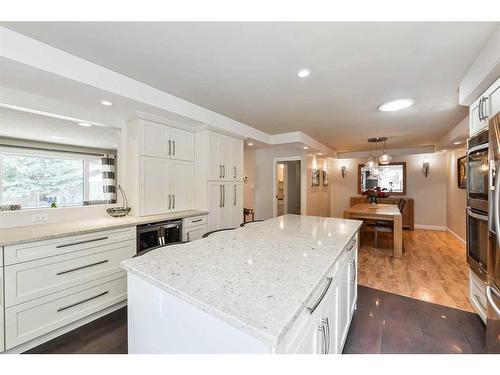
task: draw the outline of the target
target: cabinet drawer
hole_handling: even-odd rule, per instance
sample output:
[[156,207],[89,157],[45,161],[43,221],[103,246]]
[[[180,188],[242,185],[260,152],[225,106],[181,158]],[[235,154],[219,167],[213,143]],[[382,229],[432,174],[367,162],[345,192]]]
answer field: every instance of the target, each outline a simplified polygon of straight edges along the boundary
[[60,293],[5,309],[5,324],[6,350],[62,327],[122,301],[126,299],[126,278],[123,272],[112,277],[103,278],[87,284],[68,290],[64,293]]
[[200,216],[192,217],[184,219],[183,225],[185,228],[194,227],[192,226],[206,225],[208,222],[207,215],[204,215]]
[[197,226],[188,228],[184,228],[183,233],[184,231],[183,237],[183,241],[187,241],[189,242],[197,240],[202,238],[203,235],[208,232],[208,227],[207,225],[203,225],[201,226]]
[[118,229],[94,232],[80,235],[68,236],[55,239],[26,243],[15,245],[6,246],[4,250],[4,255],[5,265],[9,265],[39,259],[89,249],[122,241],[135,240],[135,227],[127,227]]
[[9,307],[38,298],[94,280],[109,275],[121,272],[120,262],[133,256],[133,251],[135,244],[133,240],[91,249],[83,250],[77,253],[77,257],[73,253],[12,265],[5,267],[5,306]]
[[471,302],[477,310],[482,319],[485,320],[487,312],[487,301],[486,296],[481,289],[476,283],[471,281],[469,284],[470,289],[469,290],[470,294],[469,297]]

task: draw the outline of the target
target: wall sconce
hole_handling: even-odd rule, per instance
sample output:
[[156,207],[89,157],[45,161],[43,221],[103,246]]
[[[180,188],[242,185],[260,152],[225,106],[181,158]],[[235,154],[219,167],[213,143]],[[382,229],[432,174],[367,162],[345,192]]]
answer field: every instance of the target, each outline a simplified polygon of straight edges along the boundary
[[427,176],[428,178],[429,171],[430,173],[429,162],[425,161],[424,160],[423,167],[423,172],[426,178]]
[[343,165],[341,167],[341,172],[342,178],[345,178],[346,172],[346,167],[347,166]]

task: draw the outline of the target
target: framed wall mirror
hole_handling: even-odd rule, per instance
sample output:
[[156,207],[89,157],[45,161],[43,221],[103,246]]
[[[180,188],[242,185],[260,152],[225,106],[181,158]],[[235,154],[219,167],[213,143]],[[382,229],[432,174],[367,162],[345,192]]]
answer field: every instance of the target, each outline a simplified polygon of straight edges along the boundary
[[368,189],[377,187],[377,186],[383,189],[386,188],[385,192],[390,195],[406,195],[406,162],[394,162],[386,165],[379,165],[379,171],[378,175],[374,174],[370,169],[363,164],[358,164],[358,194],[361,194]]

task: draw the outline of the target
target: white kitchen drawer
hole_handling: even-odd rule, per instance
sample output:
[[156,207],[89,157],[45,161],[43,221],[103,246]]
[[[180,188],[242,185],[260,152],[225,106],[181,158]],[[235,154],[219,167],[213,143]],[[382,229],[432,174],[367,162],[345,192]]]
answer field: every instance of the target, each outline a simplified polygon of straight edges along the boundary
[[135,240],[116,243],[80,251],[76,253],[71,253],[8,266],[5,267],[5,306],[9,307],[64,290],[114,273],[121,272],[120,262],[132,257],[135,252]]
[[206,225],[202,225],[200,226],[196,226],[187,228],[183,228],[183,241],[187,241],[189,242],[197,240],[202,238],[203,235],[208,232],[208,226]]
[[99,231],[78,235],[69,236],[53,239],[5,246],[4,251],[4,257],[5,265],[9,265],[34,260],[88,249],[119,242],[131,240],[135,240],[136,230],[135,226],[110,230]]
[[116,304],[126,299],[127,294],[126,287],[126,279],[124,272],[104,278],[55,294],[5,309],[5,339],[6,349],[9,349],[69,324],[101,310]]
[[473,272],[469,270],[469,298],[471,303],[476,310],[479,316],[486,322],[487,310],[486,286],[480,279],[475,276]]
[[183,227],[185,228],[194,227],[192,226],[206,225],[208,222],[208,216],[206,215],[200,215],[202,216],[197,216],[183,219]]

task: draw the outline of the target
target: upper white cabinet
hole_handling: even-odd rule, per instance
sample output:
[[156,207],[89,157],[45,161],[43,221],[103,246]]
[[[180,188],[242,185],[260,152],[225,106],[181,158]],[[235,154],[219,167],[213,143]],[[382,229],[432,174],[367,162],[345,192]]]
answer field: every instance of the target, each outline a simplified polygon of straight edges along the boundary
[[500,111],[500,77],[496,82],[485,91],[469,108],[469,132],[471,136],[485,129],[488,125],[489,118],[490,118]]
[[194,161],[194,134],[190,132],[160,124],[142,121],[138,124],[139,146],[139,151],[140,155],[153,157],[173,159],[177,160]]
[[203,130],[195,133],[195,207],[209,211],[209,231],[239,226],[243,220],[243,141],[239,139],[220,134],[207,130]]
[[129,136],[129,144],[127,156],[127,162],[129,178],[127,186],[129,200],[135,215],[144,216],[194,209],[194,155],[195,151],[194,138],[194,133],[144,120],[135,120],[130,123],[128,128]]
[[208,135],[208,170],[208,179],[214,181],[218,180],[233,181],[242,181],[243,175],[243,141],[223,135],[211,132]]

